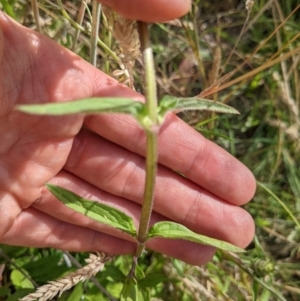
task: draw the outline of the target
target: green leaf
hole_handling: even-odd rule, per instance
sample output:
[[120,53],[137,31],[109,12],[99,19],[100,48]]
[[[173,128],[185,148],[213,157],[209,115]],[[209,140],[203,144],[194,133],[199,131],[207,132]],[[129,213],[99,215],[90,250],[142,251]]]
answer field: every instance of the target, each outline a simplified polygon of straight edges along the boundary
[[2,5],[5,12],[11,17],[16,20],[16,16],[14,12],[14,9],[13,8],[7,0],[0,0],[0,2]]
[[141,301],[150,301],[151,299],[151,293],[149,288],[143,288],[139,287],[139,293],[141,296]]
[[109,113],[107,112],[130,114],[138,118],[145,110],[145,106],[143,103],[135,101],[129,98],[89,98],[68,102],[38,104],[16,105],[15,109],[25,113],[40,115],[60,115],[71,114],[86,113],[90,114],[95,113]]
[[24,271],[23,269],[24,273],[16,269],[14,270],[13,270],[10,276],[11,280],[15,287],[22,289],[29,289],[34,288],[34,287],[33,283],[23,274],[26,274],[25,269]]
[[240,248],[226,242],[219,240],[207,237],[193,232],[187,228],[182,225],[172,222],[163,221],[165,222],[159,222],[153,225],[149,230],[148,235],[148,239],[156,237],[161,237],[171,239],[180,239],[192,241],[201,244],[212,246],[223,250],[237,252],[244,252],[244,250]]
[[28,296],[27,295],[34,292],[36,290],[34,289],[20,289],[18,290],[11,296],[7,299],[4,300],[9,301],[20,301],[18,300],[22,297]]
[[167,112],[174,110],[178,102],[178,100],[176,97],[168,96],[164,96],[160,101],[157,108],[157,113],[159,120],[159,121],[161,124]]
[[140,285],[140,282],[144,280],[145,278],[144,272],[143,272],[142,268],[138,265],[136,265],[135,273],[135,277],[133,277],[127,276],[126,280],[125,280],[121,295],[121,301],[150,301],[150,291],[148,287]]
[[[40,283],[41,282],[46,282],[50,280],[54,280],[60,277],[66,272],[68,271],[68,267],[65,265],[61,265],[62,258],[62,254],[58,253],[56,254],[51,254],[48,256],[37,258],[38,257],[33,258],[32,256],[28,256],[30,260],[29,262],[25,262],[22,266],[22,268],[26,269],[33,279],[38,279]],[[48,263],[51,262],[51,264]]]
[[[0,248],[2,251],[4,253],[12,259],[14,258],[18,258],[23,254],[27,252],[28,252],[28,248],[23,247],[19,247],[6,245],[0,244]],[[0,264],[3,262],[5,262],[5,260],[4,258],[0,256]]]
[[135,268],[135,276],[138,281],[140,281],[140,280],[145,278],[145,276],[144,272],[142,268],[138,263]]
[[106,265],[103,274],[105,274],[106,278],[109,277],[110,277],[116,282],[124,282],[126,278],[126,277],[118,267],[111,265]]
[[[11,291],[8,287],[4,286],[6,287],[0,287],[0,297],[1,297],[7,296],[10,295]],[[1,298],[0,299],[1,301]]]
[[160,273],[153,273],[146,275],[146,277],[138,281],[138,285],[142,288],[152,288],[156,286],[158,284],[170,278],[165,275]]
[[84,294],[83,285],[83,283],[80,283],[76,285],[73,289],[70,295],[67,300],[68,301],[80,301],[84,298],[82,298]]
[[164,96],[160,103],[159,107],[161,107],[161,114],[165,114],[168,110],[172,110],[177,113],[182,111],[191,110],[202,110],[216,112],[220,113],[239,114],[237,110],[229,106],[222,103],[206,99],[199,98],[195,97],[185,98],[179,98],[172,96]]
[[68,190],[58,186],[50,184],[45,184],[50,192],[68,207],[93,219],[101,223],[111,226],[131,235],[131,236],[136,237],[136,229],[133,222],[132,218],[127,215],[121,211],[107,205],[103,204],[83,198],[72,192]]
[[131,286],[130,294],[129,294],[127,298],[124,298],[122,294],[122,296],[121,301],[125,300],[128,301],[150,301],[150,297],[149,292],[147,295],[148,289],[142,290],[141,290],[136,282],[135,283],[135,284]]
[[129,296],[136,296],[137,284],[137,283],[136,279],[131,277],[127,277],[126,279],[121,293],[121,297],[126,300]]
[[185,273],[184,270],[184,266],[183,262],[177,259],[173,258],[172,257],[172,262],[173,266],[175,269],[177,273],[180,277],[184,277]]

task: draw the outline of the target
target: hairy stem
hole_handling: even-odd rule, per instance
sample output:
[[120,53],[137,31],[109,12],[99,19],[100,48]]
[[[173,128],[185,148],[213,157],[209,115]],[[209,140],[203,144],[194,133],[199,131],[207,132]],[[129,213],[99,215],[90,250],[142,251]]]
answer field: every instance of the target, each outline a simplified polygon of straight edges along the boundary
[[156,84],[154,62],[152,50],[149,37],[148,25],[143,22],[138,22],[138,27],[144,64],[145,90],[146,104],[150,120],[150,124],[146,131],[147,140],[146,163],[146,179],[143,203],[138,234],[138,245],[136,253],[136,257],[139,257],[143,252],[148,233],[149,223],[151,216],[154,198],[155,180],[157,168],[157,137],[158,133],[157,110],[157,105]]

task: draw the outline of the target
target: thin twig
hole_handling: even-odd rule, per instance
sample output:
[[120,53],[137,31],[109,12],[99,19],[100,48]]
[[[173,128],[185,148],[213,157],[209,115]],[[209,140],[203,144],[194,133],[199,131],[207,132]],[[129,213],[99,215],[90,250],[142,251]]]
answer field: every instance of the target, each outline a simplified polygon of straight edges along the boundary
[[[78,14],[77,18],[77,22],[81,27],[82,25],[82,24],[86,8],[87,4],[90,1],[88,0],[82,0]],[[74,37],[73,44],[71,49],[74,51],[76,47],[78,41],[79,35],[81,31],[79,28],[76,28],[76,31]]]
[[12,261],[9,257],[9,256],[6,255],[4,251],[0,248],[0,256],[1,256],[11,265],[15,267],[18,271],[22,273],[22,275],[26,278],[36,287],[38,287],[38,284],[27,274]]
[[246,11],[247,9],[247,14],[246,19],[243,25],[242,29],[238,38],[225,63],[223,68],[225,69],[225,68],[230,60],[237,46],[240,41],[241,38],[244,33],[246,26],[249,20],[253,4],[254,4],[254,1],[250,0],[247,0],[245,5]]
[[100,23],[101,9],[101,5],[97,0],[93,0],[92,15],[92,23],[91,42],[91,48],[90,61],[92,65],[96,66],[97,62],[97,55],[98,53],[97,48],[98,36]]
[[38,5],[37,0],[31,0],[31,4],[32,8],[35,21],[36,25],[36,28],[38,32],[42,33],[41,25],[40,22],[39,9]]

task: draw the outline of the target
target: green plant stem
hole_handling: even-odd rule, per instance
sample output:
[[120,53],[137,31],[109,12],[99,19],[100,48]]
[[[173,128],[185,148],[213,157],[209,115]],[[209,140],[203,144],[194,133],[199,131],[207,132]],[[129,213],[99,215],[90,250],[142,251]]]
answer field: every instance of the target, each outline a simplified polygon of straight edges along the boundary
[[153,54],[151,46],[148,27],[147,23],[142,22],[138,21],[138,28],[142,53],[143,57],[144,67],[144,75],[145,79],[144,80],[145,90],[146,104],[148,111],[149,116],[153,124],[153,125],[157,125],[157,95],[156,82],[154,62]]
[[149,37],[148,25],[143,22],[138,22],[138,27],[144,64],[145,84],[145,89],[146,105],[149,115],[150,123],[146,130],[147,145],[146,156],[146,178],[144,196],[140,220],[140,224],[138,234],[138,245],[136,253],[136,257],[139,257],[143,252],[148,233],[149,223],[153,206],[154,198],[155,180],[157,168],[157,137],[158,133],[157,110],[157,105],[156,84],[154,62],[152,50]]

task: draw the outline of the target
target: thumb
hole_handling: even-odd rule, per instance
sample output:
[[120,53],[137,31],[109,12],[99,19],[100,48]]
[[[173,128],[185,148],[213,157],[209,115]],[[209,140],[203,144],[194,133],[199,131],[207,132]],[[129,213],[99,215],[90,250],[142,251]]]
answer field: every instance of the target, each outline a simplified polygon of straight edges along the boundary
[[182,16],[188,12],[191,6],[191,0],[128,0],[97,0],[108,6],[120,14],[127,18],[132,19],[148,22],[161,22],[171,20]]

